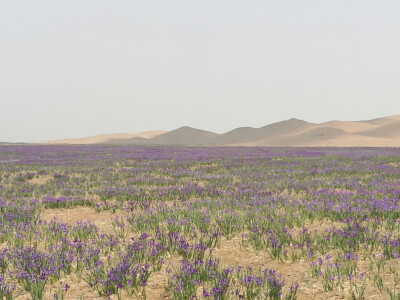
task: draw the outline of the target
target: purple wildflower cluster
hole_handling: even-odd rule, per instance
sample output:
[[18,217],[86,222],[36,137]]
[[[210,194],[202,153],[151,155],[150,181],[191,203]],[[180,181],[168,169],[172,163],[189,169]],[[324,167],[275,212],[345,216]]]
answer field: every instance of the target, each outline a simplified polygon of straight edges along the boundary
[[[56,146],[22,145],[18,146],[0,146],[0,240],[0,298],[13,299],[23,290],[31,295],[31,299],[43,299],[52,294],[61,299],[70,288],[65,289],[65,280],[72,272],[82,283],[87,282],[101,297],[144,298],[153,274],[167,273],[168,282],[165,288],[174,299],[226,299],[230,298],[259,299],[295,299],[297,293],[305,292],[297,284],[285,283],[284,276],[271,269],[262,270],[240,267],[217,255],[221,244],[233,239],[244,250],[263,255],[278,265],[289,262],[306,266],[305,284],[311,280],[318,281],[322,292],[343,292],[345,297],[362,299],[365,290],[374,288],[396,299],[400,285],[397,262],[400,257],[400,150],[396,148],[222,148],[106,146]],[[113,217],[104,221],[108,227],[84,220],[70,223],[57,219],[45,219],[43,215],[61,212],[73,216],[75,209],[87,209],[100,219],[105,215]],[[59,280],[64,284],[56,292],[48,290]],[[168,267],[170,260],[181,262]],[[381,273],[387,274],[383,281]]]

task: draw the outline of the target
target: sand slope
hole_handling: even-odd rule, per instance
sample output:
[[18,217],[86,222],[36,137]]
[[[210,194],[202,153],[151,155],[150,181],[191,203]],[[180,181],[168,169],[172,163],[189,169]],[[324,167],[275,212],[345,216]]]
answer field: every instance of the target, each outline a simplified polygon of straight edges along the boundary
[[46,143],[49,144],[99,144],[103,143],[107,144],[113,140],[118,140],[122,141],[126,139],[129,139],[137,137],[148,139],[165,133],[167,131],[155,130],[153,131],[149,131],[137,133],[126,133],[108,134],[104,134],[93,136],[81,138],[71,139],[62,139],[47,141],[39,142],[44,144]]
[[210,139],[209,144],[218,145],[224,145],[228,144],[241,143],[247,141],[256,134],[258,129],[257,128],[249,127],[240,127],[221,135],[219,135],[215,137],[211,140]]
[[148,143],[158,145],[200,145],[209,144],[212,139],[218,136],[218,134],[208,131],[193,128],[186,126],[179,128],[163,134],[150,139],[149,139]]
[[331,127],[344,130],[344,131],[352,133],[357,132],[371,130],[376,128],[379,126],[370,123],[359,121],[331,121],[320,124],[321,125]]
[[400,139],[400,121],[396,121],[385,125],[380,126],[371,130],[358,132],[358,134],[366,136],[382,138],[387,138]]

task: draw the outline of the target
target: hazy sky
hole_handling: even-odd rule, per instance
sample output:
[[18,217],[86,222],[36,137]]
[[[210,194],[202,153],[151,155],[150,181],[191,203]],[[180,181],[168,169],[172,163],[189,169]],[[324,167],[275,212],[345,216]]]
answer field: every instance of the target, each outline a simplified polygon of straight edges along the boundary
[[134,132],[157,129],[170,130],[185,125],[220,133],[241,126],[260,127],[270,123],[294,117],[313,122],[321,122],[333,119],[350,120],[368,119],[400,113],[400,1],[370,0],[259,1],[209,0],[156,1],[112,0],[47,0],[0,0],[0,141],[35,141],[59,138],[80,137],[103,133]]

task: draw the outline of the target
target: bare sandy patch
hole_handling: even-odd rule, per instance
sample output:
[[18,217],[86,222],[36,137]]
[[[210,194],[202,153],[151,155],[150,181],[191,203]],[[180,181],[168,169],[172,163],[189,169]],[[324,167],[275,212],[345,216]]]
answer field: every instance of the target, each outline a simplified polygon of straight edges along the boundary
[[124,213],[118,214],[113,214],[109,212],[96,212],[95,208],[87,207],[77,207],[70,209],[47,209],[42,212],[40,216],[41,220],[47,221],[48,222],[54,219],[60,220],[70,225],[74,225],[79,221],[89,221],[94,224],[99,228],[101,232],[109,234],[113,234],[114,230],[112,226],[112,220],[117,216],[122,216]]
[[53,177],[51,176],[40,176],[33,178],[28,181],[29,184],[39,185],[43,185],[49,181],[53,179]]

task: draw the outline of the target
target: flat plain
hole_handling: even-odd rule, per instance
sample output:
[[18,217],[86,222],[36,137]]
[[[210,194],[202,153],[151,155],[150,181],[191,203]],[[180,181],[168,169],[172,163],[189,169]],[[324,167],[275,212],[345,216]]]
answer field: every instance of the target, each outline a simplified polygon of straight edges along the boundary
[[1,145],[0,150],[0,299],[306,299],[400,299],[400,197],[400,148],[321,148],[167,147],[84,145]]

